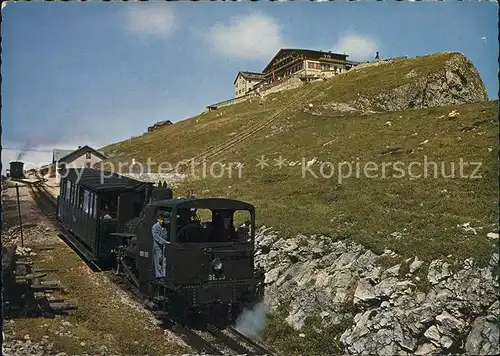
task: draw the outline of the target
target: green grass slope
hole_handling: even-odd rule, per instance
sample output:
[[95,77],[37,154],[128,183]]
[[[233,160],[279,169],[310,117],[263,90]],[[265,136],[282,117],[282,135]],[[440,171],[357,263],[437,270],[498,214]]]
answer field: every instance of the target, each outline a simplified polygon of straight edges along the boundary
[[[230,178],[228,171],[220,178],[210,177],[209,170],[205,179],[189,176],[175,193],[181,195],[193,189],[198,196],[224,196],[249,201],[257,206],[258,224],[276,227],[286,238],[298,234],[326,234],[335,239],[349,238],[379,253],[387,247],[408,258],[415,255],[427,260],[450,255],[454,258],[474,257],[484,262],[495,247],[486,235],[497,230],[498,206],[498,180],[497,101],[392,112],[385,112],[368,115],[358,111],[342,112],[328,106],[330,102],[343,103],[397,88],[409,79],[405,75],[413,70],[421,78],[441,70],[453,54],[443,53],[379,66],[370,71],[366,68],[267,97],[263,105],[248,102],[200,115],[135,139],[107,146],[104,150],[116,153],[113,162],[131,160],[176,163],[212,149],[236,138],[248,128],[259,127],[260,131],[210,158],[209,162],[244,162],[240,178],[234,165]],[[352,175],[339,180],[338,168],[341,162],[351,162]],[[256,166],[261,155],[268,159],[268,166],[261,168]],[[272,113],[289,108],[263,127]],[[287,165],[281,168],[274,165],[281,155]],[[316,162],[307,171],[304,164],[314,158]],[[342,163],[342,175],[347,176],[348,163]],[[452,110],[459,111],[459,116],[447,117]],[[426,161],[428,165],[426,178],[422,167]]]

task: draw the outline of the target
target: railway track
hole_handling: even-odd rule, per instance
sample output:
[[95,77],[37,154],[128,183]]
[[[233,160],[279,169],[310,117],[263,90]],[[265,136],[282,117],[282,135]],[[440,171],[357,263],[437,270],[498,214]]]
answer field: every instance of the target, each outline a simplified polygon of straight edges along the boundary
[[205,330],[197,330],[186,328],[178,324],[173,327],[180,333],[187,335],[193,339],[198,339],[199,345],[200,343],[199,351],[206,352],[212,355],[226,355],[231,354],[242,355],[272,355],[272,353],[258,343],[242,334],[232,327],[229,327],[221,330],[212,325],[207,325]]
[[[236,138],[230,139],[214,147],[204,151],[191,159],[187,160],[188,164],[196,163],[201,160],[206,160],[224,152],[248,138],[254,135],[265,127],[269,125],[279,117],[292,109],[302,104],[309,99],[309,94],[316,88],[310,87],[306,92],[296,93],[288,103],[268,117],[264,122],[259,122],[240,131]],[[175,169],[171,169],[165,173],[172,173]],[[320,93],[320,96],[325,94]]]
[[147,296],[140,292],[131,281],[120,277],[111,271],[104,271],[106,275],[135,301],[154,314],[162,327],[172,330],[176,334],[183,337],[189,345],[196,349],[197,351],[211,355],[239,355],[243,354],[248,355],[267,355],[272,356],[273,353],[253,340],[242,334],[231,326],[224,329],[221,329],[209,323],[192,327],[183,324],[171,319],[160,312],[155,311],[149,302]]
[[[30,248],[22,246],[14,245],[11,247],[9,260],[13,261],[13,266],[8,266],[6,278],[12,277],[9,281],[14,283],[9,286],[10,292],[15,294],[14,303],[12,304],[14,311],[25,313],[30,316],[42,316],[48,318],[53,318],[57,315],[65,315],[68,311],[77,309],[77,304],[74,300],[58,299],[54,299],[52,292],[60,291],[64,292],[66,289],[59,281],[45,280],[48,273],[55,272],[58,270],[43,268],[34,268],[36,263],[31,257],[33,252],[38,255],[43,252],[52,250],[54,246],[33,246]],[[52,215],[46,204],[45,209],[41,209],[44,215],[48,216]],[[4,251],[2,248],[2,258],[4,258]],[[9,305],[8,310],[12,311]]]
[[274,354],[266,348],[250,338],[244,335],[231,326],[221,329],[216,326],[209,323],[195,327],[190,327],[180,323],[154,311],[150,303],[147,302],[147,297],[135,288],[132,282],[126,279],[121,278],[110,271],[105,272],[114,283],[118,285],[134,300],[147,309],[153,312],[164,328],[172,330],[175,334],[183,336],[187,343],[200,352],[212,355],[243,355],[267,355],[271,356]]
[[[266,348],[250,338],[244,335],[231,326],[224,329],[220,329],[212,324],[206,324],[201,327],[193,328],[177,322],[163,315],[155,313],[146,295],[142,294],[133,284],[132,282],[117,275],[112,271],[102,271],[113,282],[118,286],[137,302],[155,314],[162,327],[170,329],[178,335],[182,335],[189,345],[198,351],[206,353],[210,355],[230,355],[234,354],[239,355],[243,354],[248,355],[267,355],[271,356],[274,354]],[[38,206],[47,217],[54,221],[55,225],[61,232],[60,237],[64,237],[64,226],[56,220],[56,209],[57,205],[56,201],[47,190],[43,186],[43,180],[40,181],[32,183],[28,183],[34,200]],[[77,254],[84,259],[78,251],[74,249]],[[89,265],[93,270],[95,270],[95,266]]]

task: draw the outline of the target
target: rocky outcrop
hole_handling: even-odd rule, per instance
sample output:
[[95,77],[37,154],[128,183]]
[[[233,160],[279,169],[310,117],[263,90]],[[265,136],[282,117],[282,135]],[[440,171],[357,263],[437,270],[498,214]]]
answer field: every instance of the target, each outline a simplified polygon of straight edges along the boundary
[[[427,264],[417,258],[406,260],[406,269],[400,263],[386,268],[381,263],[382,258],[386,261],[397,255],[388,249],[380,256],[359,245],[345,241],[332,242],[328,237],[300,235],[293,239],[284,240],[269,228],[261,228],[256,235],[256,263],[265,268],[266,300],[273,311],[283,302],[289,302],[288,323],[297,330],[301,329],[307,316],[319,316],[324,326],[345,323],[352,325],[341,335],[340,341],[348,354],[404,355],[409,354],[423,355],[440,352],[486,354],[498,354],[498,302],[497,297],[498,279],[493,274],[493,268],[498,262],[498,254],[494,254],[488,267],[478,268],[472,259],[464,261],[458,271],[445,261],[436,260]],[[416,285],[424,281],[428,286],[428,292],[421,291]]]
[[[373,110],[378,111],[395,111],[453,105],[484,101],[488,100],[487,91],[478,71],[469,59],[460,53],[453,53],[450,59],[445,62],[442,70],[425,75],[421,75],[414,69],[405,74],[406,82],[390,90],[381,92],[371,97],[366,97],[362,95],[355,100],[351,101],[348,105],[363,111]],[[389,62],[382,65],[389,65]]]

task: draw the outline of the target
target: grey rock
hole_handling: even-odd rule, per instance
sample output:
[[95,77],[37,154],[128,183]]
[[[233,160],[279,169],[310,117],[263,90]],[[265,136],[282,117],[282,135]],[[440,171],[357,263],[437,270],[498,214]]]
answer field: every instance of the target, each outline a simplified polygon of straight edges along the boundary
[[420,345],[415,353],[415,355],[426,355],[435,354],[435,353],[437,350],[437,348],[431,343],[427,343]]
[[488,309],[489,316],[490,315],[494,317],[498,320],[498,319],[500,315],[500,303],[497,299]]
[[433,324],[430,328],[425,331],[424,336],[426,337],[432,342],[436,345],[440,345],[439,344],[441,337],[441,336],[436,326],[434,325]]
[[378,283],[380,280],[381,272],[382,268],[379,266],[371,268],[370,269],[361,273],[360,276],[369,279],[375,283]]
[[315,258],[320,258],[324,256],[325,255],[325,251],[321,248],[316,246],[317,247],[313,247],[311,251],[312,253],[312,257]]
[[277,267],[273,269],[265,274],[265,278],[264,283],[268,284],[272,283],[276,281],[281,271],[281,267]]
[[[466,261],[462,269],[452,274],[448,263],[437,260],[430,263],[427,277],[432,285],[427,293],[420,292],[409,277],[399,277],[400,266],[394,266],[383,272],[378,262],[380,257],[358,245],[344,240],[335,242],[324,236],[300,236],[287,240],[283,239],[267,227],[258,237],[257,244],[264,242],[269,245],[269,253],[257,255],[256,259],[266,270],[265,298],[273,312],[286,298],[292,302],[286,320],[295,330],[300,330],[308,316],[319,316],[323,327],[348,321],[353,324],[343,332],[340,339],[346,353],[399,355],[432,354],[453,349],[453,345],[463,348],[465,343],[458,344],[467,337],[466,331],[473,321],[470,315],[481,315],[485,323],[480,331],[469,332],[469,348],[477,348],[491,351],[490,339],[495,340],[495,330],[492,326],[498,311],[496,291],[498,283],[492,273],[492,267],[480,268],[471,259]],[[472,337],[477,334],[481,335],[480,342]],[[385,256],[393,256],[392,251],[386,251]],[[357,310],[354,316],[352,310],[353,304]],[[415,258],[412,263],[415,268],[415,261],[422,262]]]
[[399,271],[401,266],[402,265],[398,264],[388,269],[382,273],[382,277],[380,278],[384,279],[390,277],[396,277],[399,275]]
[[358,257],[357,262],[358,265],[364,269],[368,270],[372,270],[372,268],[377,262],[380,257],[376,254],[371,251],[372,250],[367,250],[365,253]]
[[453,343],[453,340],[449,337],[445,335],[441,335],[437,326],[433,325],[424,333],[424,336],[428,338],[433,344],[439,347],[443,347],[445,349],[449,348]]
[[257,246],[261,248],[264,247],[271,247],[275,239],[275,236],[273,235],[259,235],[259,237],[256,237],[257,242]]
[[390,303],[385,301],[386,302],[382,302],[381,304],[381,308],[386,309],[390,307],[391,305]]
[[498,325],[487,321],[485,317],[479,317],[474,322],[471,330],[467,338],[465,346],[465,350],[468,354],[481,355],[494,355],[499,353],[499,330]]
[[446,349],[450,348],[453,344],[453,338],[452,340],[449,336],[443,335],[440,340],[440,343],[443,348]]
[[274,250],[273,250],[269,252],[268,257],[270,260],[274,259],[279,255],[278,251]]
[[298,248],[298,244],[293,240],[286,240],[282,249],[284,250],[282,251],[289,252],[296,251]]
[[368,279],[364,278],[359,281],[354,295],[354,303],[357,304],[361,302],[368,302],[372,300],[376,299],[375,291],[373,287]]
[[415,259],[410,265],[409,268],[409,272],[412,274],[416,272],[423,264],[423,261],[418,260],[416,256]]
[[457,333],[461,333],[465,326],[464,322],[456,318],[450,314],[446,311],[444,311],[435,318],[439,323],[438,327],[441,333],[451,336]]
[[292,326],[295,330],[300,330],[302,327],[307,316],[305,312],[301,309],[297,309],[290,312],[286,319],[285,319],[288,324]]
[[374,291],[375,295],[378,297],[385,296],[389,297],[395,292],[398,281],[398,279],[394,277],[390,277],[390,278],[383,279],[380,283],[375,286]]
[[322,319],[327,317],[330,316],[330,313],[325,311],[322,311],[320,314],[320,316]]
[[416,345],[417,344],[416,339],[412,337],[410,332],[404,329],[399,322],[395,322],[393,327],[394,333],[394,340],[400,347],[406,351],[413,352],[415,351]]
[[442,280],[450,276],[451,274],[449,270],[449,265],[447,262],[443,262],[439,260],[435,260],[430,263],[428,274],[427,277],[428,281],[432,284],[436,284],[440,282]]
[[490,260],[490,266],[494,267],[497,266],[498,266],[499,262],[499,254],[497,253],[493,253],[492,258]]

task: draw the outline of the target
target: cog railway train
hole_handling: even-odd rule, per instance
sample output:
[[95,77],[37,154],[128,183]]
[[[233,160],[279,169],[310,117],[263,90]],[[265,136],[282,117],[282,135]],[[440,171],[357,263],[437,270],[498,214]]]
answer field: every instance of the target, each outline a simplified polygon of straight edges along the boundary
[[[172,318],[184,318],[206,316],[219,323],[233,323],[244,308],[250,308],[262,299],[264,274],[254,267],[254,256],[255,206],[242,201],[219,198],[173,198],[172,190],[164,185],[138,181],[121,175],[86,168],[80,169],[61,170],[60,191],[57,201],[57,218],[67,230],[66,239],[86,260],[103,268],[113,269],[130,280],[158,311]],[[169,218],[167,228],[169,239],[163,251],[165,274],[163,278],[157,278],[154,267],[152,226],[156,223],[159,213]],[[246,228],[234,230],[234,234],[226,234],[220,231],[220,224],[215,223],[222,216],[229,221],[232,230],[239,219]]]

